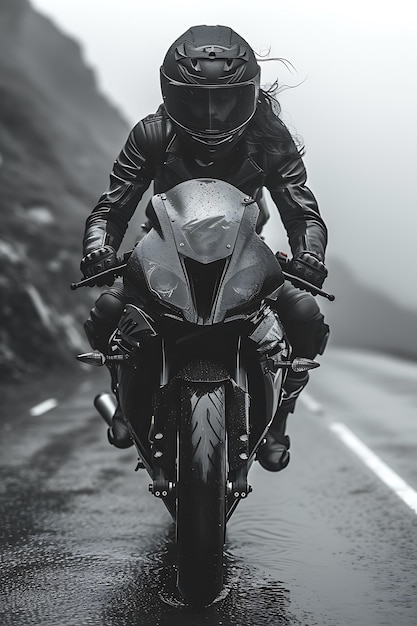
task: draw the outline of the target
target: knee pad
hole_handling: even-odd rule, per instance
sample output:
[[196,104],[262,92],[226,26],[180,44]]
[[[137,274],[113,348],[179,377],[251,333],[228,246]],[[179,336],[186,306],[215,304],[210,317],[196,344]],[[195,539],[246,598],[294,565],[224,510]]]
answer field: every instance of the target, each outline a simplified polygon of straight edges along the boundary
[[309,358],[313,358],[318,354],[323,354],[328,340],[330,330],[328,325],[324,322],[324,318],[316,301],[312,295],[304,292],[291,293],[285,304],[285,308],[279,313],[295,356],[303,356]]
[[100,319],[108,321],[118,321],[123,311],[125,304],[123,285],[115,285],[115,287],[105,291],[98,298],[91,312],[95,316]]
[[288,294],[285,302],[285,306],[283,309],[283,315],[288,318],[304,323],[316,319],[318,315],[321,315],[319,307],[315,299],[311,294],[294,289],[292,293]]
[[290,343],[292,347],[292,352],[293,356],[300,356],[314,359],[319,354],[323,354],[326,347],[330,331],[328,326],[324,321],[324,316],[320,313],[316,318],[302,322],[295,320],[291,320],[284,326]]
[[84,324],[85,333],[89,342],[93,349],[97,349],[102,352],[106,352],[109,339],[116,327],[125,306],[125,301],[123,297],[123,284],[121,287],[117,286],[102,293],[97,300],[94,307],[91,309],[89,318]]

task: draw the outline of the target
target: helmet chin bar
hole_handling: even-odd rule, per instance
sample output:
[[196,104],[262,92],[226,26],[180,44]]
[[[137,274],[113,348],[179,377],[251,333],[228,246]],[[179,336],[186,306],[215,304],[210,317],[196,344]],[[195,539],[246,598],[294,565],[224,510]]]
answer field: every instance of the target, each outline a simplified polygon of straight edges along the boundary
[[208,135],[199,134],[191,131],[171,118],[172,121],[178,132],[196,154],[194,156],[204,161],[205,158],[212,160],[217,157],[223,156],[229,152],[236,144],[239,140],[251,118],[239,128],[217,137]]
[[180,127],[176,128],[178,133],[182,139],[189,147],[193,154],[193,156],[200,165],[212,165],[214,161],[226,155],[235,147],[244,131],[246,126],[243,126],[238,132],[230,133],[227,137],[223,137],[221,141],[214,143],[208,139],[195,135]]
[[216,139],[208,137],[204,137],[190,132],[188,132],[189,136],[195,141],[205,145],[206,147],[215,149],[217,146],[232,142],[235,137],[239,134],[235,132],[223,137],[220,139]]

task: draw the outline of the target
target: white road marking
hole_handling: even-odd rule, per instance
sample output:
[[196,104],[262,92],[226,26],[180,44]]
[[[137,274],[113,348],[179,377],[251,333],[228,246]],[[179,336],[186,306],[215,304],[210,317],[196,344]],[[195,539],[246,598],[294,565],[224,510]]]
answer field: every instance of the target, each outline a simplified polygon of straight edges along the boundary
[[305,407],[313,413],[319,414],[323,412],[323,408],[321,404],[314,399],[309,393],[304,390],[300,395],[299,400]]
[[51,410],[56,407],[58,403],[56,399],[51,398],[31,408],[29,412],[33,416],[39,416]]
[[410,486],[384,462],[373,452],[345,425],[341,423],[331,423],[330,428],[375,474],[381,480],[396,493],[396,495],[417,514],[417,492]]

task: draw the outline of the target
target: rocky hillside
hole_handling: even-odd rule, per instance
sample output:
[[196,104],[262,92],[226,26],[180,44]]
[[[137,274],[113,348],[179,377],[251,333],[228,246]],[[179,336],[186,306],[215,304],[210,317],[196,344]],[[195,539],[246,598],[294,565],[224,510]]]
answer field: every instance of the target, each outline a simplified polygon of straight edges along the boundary
[[33,10],[26,0],[0,0],[0,353],[0,378],[18,378],[27,371],[46,367],[56,359],[72,360],[72,351],[81,343],[80,324],[74,324],[74,316],[80,321],[86,315],[93,292],[74,295],[68,288],[70,282],[80,276],[78,267],[81,251],[81,240],[86,216],[105,187],[112,162],[127,136],[128,126],[119,113],[98,91],[94,73],[85,65],[79,45],[58,31],[53,24]]

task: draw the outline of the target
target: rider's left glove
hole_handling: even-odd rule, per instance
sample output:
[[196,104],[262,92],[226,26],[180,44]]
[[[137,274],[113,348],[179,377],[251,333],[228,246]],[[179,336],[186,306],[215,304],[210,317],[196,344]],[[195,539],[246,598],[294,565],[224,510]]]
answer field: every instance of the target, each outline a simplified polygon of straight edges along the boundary
[[315,253],[304,250],[297,253],[290,261],[288,271],[298,277],[306,281],[311,283],[320,289],[328,274],[328,271],[325,265],[319,256]]
[[[85,278],[91,278],[104,271],[117,265],[117,258],[115,249],[107,244],[94,250],[83,257],[80,264],[80,268]],[[114,283],[115,277],[114,275],[107,275],[109,276],[97,277],[94,284],[98,286],[111,285]]]

